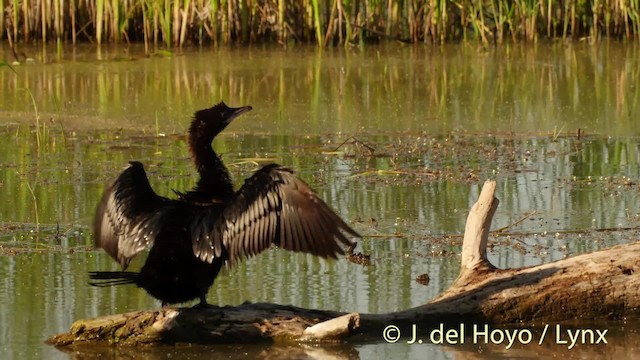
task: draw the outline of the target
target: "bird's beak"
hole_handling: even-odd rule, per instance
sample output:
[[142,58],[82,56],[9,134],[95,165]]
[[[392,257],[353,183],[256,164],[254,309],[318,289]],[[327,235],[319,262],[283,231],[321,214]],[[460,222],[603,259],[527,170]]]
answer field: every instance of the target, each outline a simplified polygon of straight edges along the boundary
[[243,114],[252,110],[252,107],[250,106],[242,106],[244,107],[233,108],[229,108],[231,112],[231,114],[228,118],[229,123],[230,122],[234,119]]

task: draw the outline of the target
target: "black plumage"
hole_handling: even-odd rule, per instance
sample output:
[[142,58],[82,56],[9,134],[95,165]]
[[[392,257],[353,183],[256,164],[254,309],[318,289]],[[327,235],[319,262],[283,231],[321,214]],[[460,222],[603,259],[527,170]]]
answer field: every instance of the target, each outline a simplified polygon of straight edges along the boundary
[[178,199],[170,199],[157,195],[151,188],[142,163],[132,162],[105,192],[97,210],[94,223],[95,246],[103,249],[126,269],[133,256],[151,245],[148,256],[140,272],[91,272],[92,285],[101,286],[136,284],[165,305],[179,303],[199,298],[201,305],[206,305],[206,295],[223,265],[230,265],[244,257],[256,255],[274,245],[284,249],[333,258],[345,253],[343,249],[353,244],[350,238],[360,237],[324,203],[306,183],[295,176],[293,171],[275,164],[264,166],[248,179],[238,191],[234,191],[228,171],[211,146],[212,139],[236,117],[248,111],[252,107],[230,108],[221,102],[213,107],[196,112],[189,131],[189,148],[200,177],[194,189],[185,193],[176,192]]

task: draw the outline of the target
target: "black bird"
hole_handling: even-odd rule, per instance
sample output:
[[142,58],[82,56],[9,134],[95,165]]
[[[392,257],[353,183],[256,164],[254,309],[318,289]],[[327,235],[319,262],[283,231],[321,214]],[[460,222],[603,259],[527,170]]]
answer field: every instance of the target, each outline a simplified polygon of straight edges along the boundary
[[298,251],[331,258],[344,254],[344,248],[354,245],[350,239],[360,236],[334,213],[305,182],[296,177],[291,170],[276,164],[264,166],[248,179],[238,191],[234,191],[228,170],[212,149],[211,142],[234,118],[251,110],[250,106],[231,108],[221,102],[213,107],[195,112],[189,131],[189,149],[200,177],[194,189],[185,193],[176,192],[178,199],[170,199],[157,195],[151,187],[142,163],[132,162],[105,192],[98,206],[94,223],[94,246],[103,249],[126,269],[132,258],[151,244],[151,249],[140,272],[90,272],[91,285],[100,286],[135,284],[166,305],[180,303],[199,298],[201,306],[207,306],[206,295],[223,265],[231,265],[242,258],[255,255],[269,248],[272,244],[287,250]]

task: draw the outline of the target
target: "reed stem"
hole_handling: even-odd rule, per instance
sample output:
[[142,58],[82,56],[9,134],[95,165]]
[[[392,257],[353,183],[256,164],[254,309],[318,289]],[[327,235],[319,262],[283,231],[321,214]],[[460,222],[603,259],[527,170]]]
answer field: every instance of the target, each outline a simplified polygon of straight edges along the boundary
[[[130,39],[144,42],[147,50],[152,41],[155,47],[162,43],[165,47],[224,43],[273,42],[285,44],[291,41],[306,43],[314,42],[319,46],[346,44],[357,39],[362,42],[396,39],[414,43],[421,42],[443,43],[464,40],[501,43],[510,37],[515,41],[534,41],[540,36],[547,38],[580,38],[587,37],[596,42],[602,37],[640,39],[640,0],[495,0],[222,0],[0,0],[0,41],[10,39],[16,45],[19,38],[24,42],[70,41],[75,44],[79,41],[115,43]],[[475,35],[468,38],[469,30]]]

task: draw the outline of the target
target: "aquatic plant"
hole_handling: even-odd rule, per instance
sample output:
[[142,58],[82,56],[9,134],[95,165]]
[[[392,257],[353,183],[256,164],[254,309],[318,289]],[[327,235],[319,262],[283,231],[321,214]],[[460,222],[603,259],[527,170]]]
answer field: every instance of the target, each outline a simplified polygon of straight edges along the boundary
[[6,1],[0,0],[0,38],[15,43],[19,41],[77,41],[106,42],[137,41],[156,46],[161,43],[166,47],[189,45],[244,43],[279,43],[285,45],[290,42],[316,43],[320,46],[335,45],[389,39],[412,43],[423,42],[440,43],[463,40],[485,43],[502,43],[510,37],[513,41],[536,41],[541,38],[588,39],[595,42],[602,37],[621,38],[640,38],[640,0],[590,1],[525,0],[370,0],[96,0],[18,0]]

